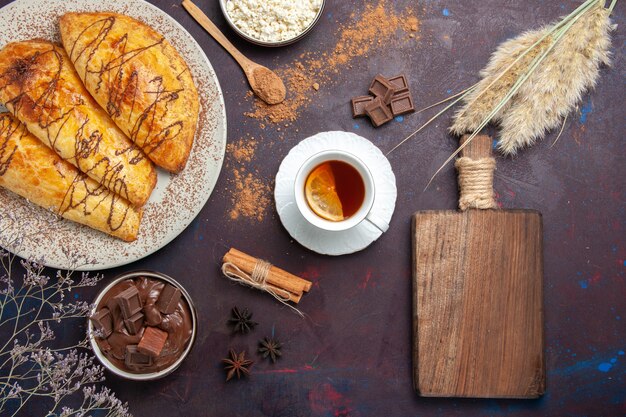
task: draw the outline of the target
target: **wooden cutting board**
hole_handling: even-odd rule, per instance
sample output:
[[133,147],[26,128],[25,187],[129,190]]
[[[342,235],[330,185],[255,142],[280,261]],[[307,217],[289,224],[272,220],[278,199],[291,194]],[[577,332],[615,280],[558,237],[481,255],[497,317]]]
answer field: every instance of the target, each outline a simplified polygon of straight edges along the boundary
[[[414,296],[413,339],[414,386],[422,397],[535,398],[543,394],[545,387],[542,287],[543,264],[542,221],[540,213],[528,210],[470,209],[466,211],[425,211],[416,213],[413,218],[413,285]],[[473,159],[490,156],[492,140],[487,136],[477,136],[461,153]]]

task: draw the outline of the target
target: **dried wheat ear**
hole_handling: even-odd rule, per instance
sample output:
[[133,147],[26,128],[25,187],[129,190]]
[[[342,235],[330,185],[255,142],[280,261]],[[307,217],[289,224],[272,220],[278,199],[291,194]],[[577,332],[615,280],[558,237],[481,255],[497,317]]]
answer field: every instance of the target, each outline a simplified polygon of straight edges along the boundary
[[[458,135],[479,130],[488,116],[500,106],[496,113],[492,115],[490,121],[500,126],[499,150],[505,154],[514,154],[521,149],[533,144],[551,130],[559,126],[567,115],[577,107],[585,93],[596,86],[601,66],[610,64],[611,56],[610,51],[611,41],[610,34],[615,28],[610,19],[611,9],[604,8],[601,2],[595,1],[589,9],[575,18],[570,27],[558,34],[554,31],[555,25],[549,25],[537,30],[527,32],[500,45],[492,55],[488,64],[481,72],[481,81],[463,99],[464,105],[455,115],[454,122],[450,130]],[[509,94],[520,79],[526,76],[525,80],[507,100]]]

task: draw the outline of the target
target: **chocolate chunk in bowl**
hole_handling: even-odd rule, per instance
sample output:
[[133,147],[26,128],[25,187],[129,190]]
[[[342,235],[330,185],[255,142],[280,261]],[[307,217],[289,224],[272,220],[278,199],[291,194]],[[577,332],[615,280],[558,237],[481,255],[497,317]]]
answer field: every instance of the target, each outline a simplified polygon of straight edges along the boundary
[[[129,380],[152,380],[164,377],[178,368],[193,347],[197,330],[197,314],[189,293],[176,281],[167,275],[150,271],[136,271],[123,274],[117,277],[101,291],[94,302],[92,317],[101,318],[105,312],[112,321],[112,331],[108,334],[98,330],[97,323],[92,319],[88,319],[88,333],[92,349],[104,367],[116,375]],[[141,310],[133,315],[130,319],[125,318],[123,312],[128,305],[120,305],[128,302],[130,294],[133,298],[133,305],[141,303]],[[165,313],[159,311],[157,304],[164,290],[169,303]],[[171,297],[172,293],[181,295]]]

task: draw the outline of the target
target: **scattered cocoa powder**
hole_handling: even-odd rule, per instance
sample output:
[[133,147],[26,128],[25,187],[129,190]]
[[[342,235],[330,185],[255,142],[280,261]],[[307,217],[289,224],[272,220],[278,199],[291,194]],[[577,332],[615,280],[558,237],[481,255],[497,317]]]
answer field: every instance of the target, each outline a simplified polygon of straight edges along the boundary
[[232,177],[229,181],[231,196],[232,207],[228,214],[231,220],[236,220],[242,218],[246,218],[252,220],[262,221],[266,215],[269,205],[270,207],[272,188],[268,182],[259,177],[258,172],[249,172],[246,165],[254,159],[255,154],[258,142],[255,138],[248,134],[247,136],[240,139],[227,145],[227,150],[229,157],[227,160],[227,166],[232,169]]
[[254,156],[257,146],[257,142],[255,138],[248,135],[246,138],[239,139],[237,142],[227,144],[227,152],[231,155],[234,160],[240,164],[246,163],[251,161]]
[[287,89],[287,99],[278,105],[268,105],[260,100],[254,100],[255,108],[252,112],[247,112],[245,116],[273,123],[282,123],[286,121],[295,121],[301,109],[307,106],[312,101],[310,96],[318,90],[311,85],[331,85],[336,83],[335,75],[345,68],[350,66],[352,60],[358,57],[366,57],[371,53],[397,40],[400,31],[414,35],[403,35],[413,40],[420,38],[414,34],[419,30],[420,22],[412,10],[397,11],[393,1],[389,0],[380,0],[375,3],[366,5],[362,14],[353,13],[347,22],[340,24],[338,31],[338,40],[331,52],[316,53],[310,52],[300,55],[299,59],[286,67],[278,68],[275,72],[285,82]]
[[246,173],[245,168],[233,170],[235,188],[233,191],[232,199],[233,207],[229,213],[230,220],[235,220],[241,217],[258,220],[259,222],[263,221],[270,203],[271,191],[271,187],[253,173]]
[[272,123],[281,123],[287,121],[295,121],[298,115],[299,109],[311,102],[310,93],[310,87],[313,82],[311,77],[310,70],[305,69],[304,65],[300,62],[296,62],[290,67],[278,69],[276,72],[287,84],[288,96],[286,100],[279,104],[275,105],[269,105],[259,100],[255,100],[255,110],[244,114],[247,116],[261,120],[266,120]]

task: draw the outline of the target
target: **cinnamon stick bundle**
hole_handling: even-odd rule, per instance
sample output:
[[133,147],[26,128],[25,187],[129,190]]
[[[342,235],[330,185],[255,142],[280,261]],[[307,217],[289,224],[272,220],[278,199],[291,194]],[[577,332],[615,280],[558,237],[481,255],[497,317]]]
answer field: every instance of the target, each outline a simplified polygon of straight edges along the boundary
[[294,302],[296,305],[301,300],[303,293],[308,292],[312,286],[311,282],[296,276],[264,261],[244,253],[236,249],[232,248],[223,256],[223,271],[229,278],[269,292],[276,297]]

